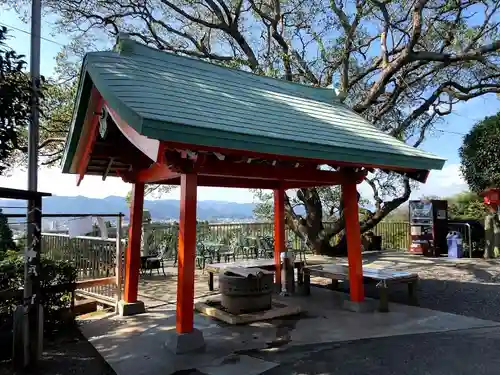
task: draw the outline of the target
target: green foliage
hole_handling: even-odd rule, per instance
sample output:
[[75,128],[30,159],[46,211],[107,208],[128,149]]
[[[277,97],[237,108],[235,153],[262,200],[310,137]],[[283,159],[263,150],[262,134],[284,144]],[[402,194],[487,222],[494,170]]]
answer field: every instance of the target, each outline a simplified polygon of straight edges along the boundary
[[[45,328],[48,333],[55,332],[63,322],[67,324],[67,315],[64,315],[64,310],[70,307],[71,299],[71,295],[77,275],[76,269],[71,263],[63,261],[55,261],[42,257],[41,264],[40,280],[42,293],[41,296],[41,301],[44,307]],[[10,251],[4,254],[0,262],[0,290],[18,289],[24,286],[24,261],[22,256],[18,253]],[[23,303],[22,298],[13,298],[15,299],[0,300],[0,326],[4,324],[12,324],[11,319],[12,313],[15,306]],[[62,285],[66,286],[56,292],[48,292],[49,287],[63,286]]]
[[13,239],[13,233],[9,226],[8,222],[8,218],[4,214],[0,208],[0,254],[1,254],[9,250],[16,250],[16,245]]
[[500,187],[500,112],[494,116],[488,117],[477,123],[465,137],[459,152],[461,160],[461,171],[470,189],[474,192],[478,193],[488,188],[495,187]]
[[253,211],[254,217],[259,221],[265,222],[272,221],[274,213],[273,193],[264,190],[256,189],[252,191],[254,196],[258,201]]
[[450,219],[458,220],[473,219],[483,221],[488,212],[486,206],[483,202],[483,198],[477,194],[472,192],[464,192],[448,198],[448,211]]
[[5,27],[0,27],[0,174],[11,165],[11,158],[14,153],[21,148],[20,141],[23,132],[27,128],[30,118],[31,85],[29,77],[24,71],[26,63],[23,59],[25,57],[17,54],[5,45],[7,30]]
[[66,138],[71,122],[73,113],[74,101],[77,89],[77,81],[63,82],[59,82],[53,79],[44,84],[44,99],[41,103],[41,109],[43,114],[41,118],[40,145],[40,158],[44,165],[53,165],[61,160],[62,153],[64,149]]

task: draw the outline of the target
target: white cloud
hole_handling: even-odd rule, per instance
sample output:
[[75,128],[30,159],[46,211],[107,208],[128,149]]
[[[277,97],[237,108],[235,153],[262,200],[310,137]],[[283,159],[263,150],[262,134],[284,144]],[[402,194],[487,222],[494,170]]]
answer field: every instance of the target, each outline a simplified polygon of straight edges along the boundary
[[460,164],[448,164],[440,171],[431,171],[431,172],[426,184],[421,184],[418,190],[415,190],[412,194],[412,198],[419,198],[423,196],[431,196],[448,197],[464,191],[468,191],[468,187],[460,172]]

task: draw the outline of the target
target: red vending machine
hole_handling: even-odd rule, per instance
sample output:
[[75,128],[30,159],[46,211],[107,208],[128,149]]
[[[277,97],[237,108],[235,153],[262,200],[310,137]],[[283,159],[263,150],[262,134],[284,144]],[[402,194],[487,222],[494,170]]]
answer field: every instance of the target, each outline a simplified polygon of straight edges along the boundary
[[411,239],[411,245],[409,251],[412,253],[435,257],[447,254],[447,241],[446,237],[448,232],[447,204],[447,200],[418,200],[409,202],[410,229]]

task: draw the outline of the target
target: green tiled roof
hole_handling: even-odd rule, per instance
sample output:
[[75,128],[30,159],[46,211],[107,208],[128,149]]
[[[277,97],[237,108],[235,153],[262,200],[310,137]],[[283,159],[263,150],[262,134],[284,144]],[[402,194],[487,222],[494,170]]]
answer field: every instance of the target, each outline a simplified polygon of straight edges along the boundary
[[155,139],[200,145],[315,159],[334,162],[346,162],[420,170],[441,169],[445,161],[439,157],[412,147],[380,131],[363,118],[338,101],[332,89],[317,88],[261,76],[238,70],[226,68],[199,60],[153,49],[127,38],[119,40],[116,51],[88,53],[84,60],[75,112],[65,154],[63,170],[68,173],[79,138],[92,84],[99,90],[104,99],[126,121],[141,134]]

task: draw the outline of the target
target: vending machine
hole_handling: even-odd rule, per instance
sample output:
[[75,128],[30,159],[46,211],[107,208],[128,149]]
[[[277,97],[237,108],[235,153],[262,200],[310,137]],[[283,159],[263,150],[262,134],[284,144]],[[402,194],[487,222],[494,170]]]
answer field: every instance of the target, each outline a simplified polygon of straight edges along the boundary
[[447,254],[447,241],[446,237],[448,232],[447,200],[416,200],[409,202],[409,211],[411,242],[409,251],[412,253],[435,257]]

